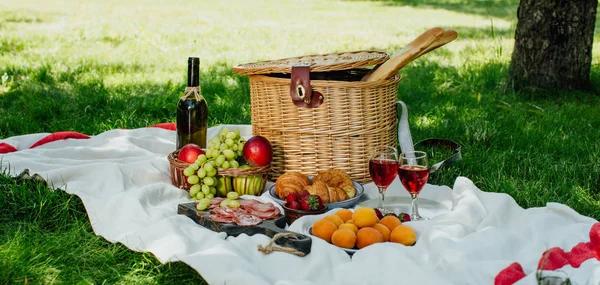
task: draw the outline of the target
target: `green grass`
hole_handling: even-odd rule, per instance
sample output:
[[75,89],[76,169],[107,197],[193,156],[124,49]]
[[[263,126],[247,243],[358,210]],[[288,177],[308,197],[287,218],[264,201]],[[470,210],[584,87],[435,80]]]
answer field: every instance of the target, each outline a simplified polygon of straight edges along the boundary
[[[512,50],[518,0],[474,1],[468,0],[340,1],[206,1],[85,1],[65,0],[59,6],[41,0],[4,2],[0,7],[0,138],[31,133],[71,130],[93,135],[115,128],[134,128],[175,121],[175,105],[184,87],[187,55],[199,55],[202,60],[202,91],[209,104],[211,125],[233,123],[250,124],[249,90],[247,77],[231,74],[231,66],[241,63],[309,54],[377,48],[392,53],[426,29],[435,26],[456,29],[460,35],[457,41],[420,59],[403,70],[398,96],[409,105],[411,130],[415,141],[430,137],[450,138],[463,144],[463,161],[432,175],[431,183],[451,186],[457,176],[466,176],[484,191],[509,193],[522,207],[538,207],[550,202],[561,202],[594,219],[600,218],[600,119],[600,98],[596,93],[562,92],[514,94],[504,84]],[[36,185],[17,184],[4,174],[0,174],[0,278],[15,283],[166,283],[203,282],[196,271],[181,263],[161,264],[150,254],[132,252],[122,245],[110,243],[94,235],[80,200],[61,191],[50,191]],[[600,41],[595,39],[591,80],[596,88],[600,85]]]

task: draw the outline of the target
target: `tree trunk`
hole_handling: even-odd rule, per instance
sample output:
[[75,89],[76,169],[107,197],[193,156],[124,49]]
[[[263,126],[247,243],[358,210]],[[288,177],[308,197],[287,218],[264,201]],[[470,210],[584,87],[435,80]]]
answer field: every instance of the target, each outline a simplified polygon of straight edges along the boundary
[[510,67],[509,80],[517,91],[531,88],[552,89],[587,89],[591,86],[589,80],[596,12],[598,0],[521,0],[518,11],[518,21],[515,36],[515,44]]

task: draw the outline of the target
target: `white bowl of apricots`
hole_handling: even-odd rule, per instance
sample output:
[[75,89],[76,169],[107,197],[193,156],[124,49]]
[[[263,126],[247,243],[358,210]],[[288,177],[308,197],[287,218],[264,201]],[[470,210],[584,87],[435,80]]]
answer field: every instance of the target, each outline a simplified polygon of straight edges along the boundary
[[346,209],[340,209],[334,214],[329,215],[315,222],[310,229],[311,234],[350,252],[363,248],[376,243],[387,242],[399,243],[408,246],[414,245],[416,241],[416,232],[410,227],[403,224],[397,216],[393,215],[387,215],[380,219],[374,209],[366,207],[361,207],[353,211]]

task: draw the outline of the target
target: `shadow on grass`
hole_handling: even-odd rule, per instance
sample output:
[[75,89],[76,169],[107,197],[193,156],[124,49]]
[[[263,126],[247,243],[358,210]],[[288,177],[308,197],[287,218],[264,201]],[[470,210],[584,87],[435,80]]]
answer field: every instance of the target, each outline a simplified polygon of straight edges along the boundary
[[[65,72],[56,72],[48,65],[33,69],[10,66],[0,72],[5,73],[11,79],[9,84],[0,90],[0,137],[5,137],[29,133],[64,131],[68,130],[91,134],[95,134],[115,128],[138,128],[166,122],[174,122],[176,115],[176,104],[185,87],[184,82],[179,83],[167,82],[163,84],[141,82],[133,84],[105,86],[102,76],[118,73],[128,74],[144,72],[143,66],[134,65],[110,65],[102,64],[75,67]],[[213,67],[201,77],[202,92],[209,105],[209,125],[232,123],[250,123],[250,118],[248,78],[232,74],[229,67],[222,64]]]
[[410,6],[418,8],[435,9],[443,9],[459,13],[475,14],[486,17],[493,17],[516,21],[517,15],[517,9],[519,4],[519,0],[381,0],[385,5],[396,6]]

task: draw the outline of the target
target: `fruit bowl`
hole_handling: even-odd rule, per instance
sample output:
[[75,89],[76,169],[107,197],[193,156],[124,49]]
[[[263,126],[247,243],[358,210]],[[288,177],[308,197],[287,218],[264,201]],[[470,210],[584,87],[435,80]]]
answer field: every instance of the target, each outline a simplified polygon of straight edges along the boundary
[[285,214],[288,225],[291,225],[294,221],[303,216],[308,215],[316,215],[324,213],[328,211],[328,206],[326,205],[321,209],[312,211],[308,211],[293,209],[287,207],[284,202],[283,204],[281,204],[284,209]]
[[[326,204],[329,209],[340,208],[349,208],[355,205],[363,194],[364,190],[363,186],[355,181],[352,181],[354,186],[356,190],[356,194],[355,197],[345,200],[337,202],[328,203]],[[279,204],[283,206],[286,201],[279,198],[276,193],[276,188],[274,183],[270,188],[268,192],[272,199],[276,201]],[[308,176],[311,178],[313,176]]]

